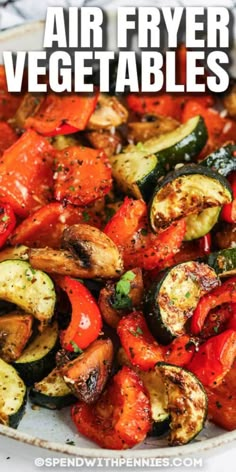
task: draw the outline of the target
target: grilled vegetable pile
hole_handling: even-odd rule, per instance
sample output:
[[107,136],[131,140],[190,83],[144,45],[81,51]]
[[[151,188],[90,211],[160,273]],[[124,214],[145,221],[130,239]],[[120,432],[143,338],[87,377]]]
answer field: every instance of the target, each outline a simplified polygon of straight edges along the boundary
[[[103,448],[126,449],[138,445],[149,435],[158,438],[166,434],[171,446],[188,444],[203,428],[206,418],[227,430],[235,430],[236,327],[236,124],[233,109],[234,88],[225,98],[209,95],[131,94],[121,98],[96,92],[93,96],[44,94],[37,96],[23,91],[17,96],[7,93],[4,69],[0,67],[0,80],[0,213],[0,423],[16,428],[24,413],[28,388],[28,401],[47,409],[60,409],[71,405],[71,417],[79,432]],[[181,56],[184,65],[184,47]]]

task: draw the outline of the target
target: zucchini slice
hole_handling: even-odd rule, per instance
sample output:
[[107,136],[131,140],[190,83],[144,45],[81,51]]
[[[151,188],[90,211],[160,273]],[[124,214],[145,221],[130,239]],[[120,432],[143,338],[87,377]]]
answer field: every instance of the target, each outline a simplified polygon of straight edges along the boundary
[[236,150],[236,146],[231,144],[223,146],[213,152],[209,155],[203,160],[201,161],[201,165],[211,168],[215,171],[226,177],[226,176],[233,171],[236,171],[236,158],[232,155]]
[[16,429],[24,413],[26,400],[26,387],[23,381],[19,376],[15,369],[0,358],[0,424],[4,424],[12,427]]
[[55,355],[58,349],[58,326],[55,321],[52,325],[47,327],[43,332],[38,334],[33,340],[25,349],[20,357],[15,361],[14,366],[24,381],[29,386],[43,379],[55,366]]
[[207,139],[207,132],[205,124],[203,120],[200,116],[196,116],[174,130],[161,136],[152,138],[142,143],[128,146],[123,153],[111,157],[110,161],[112,166],[113,176],[121,190],[138,198],[149,199],[156,184],[159,177],[164,175],[178,163],[189,161],[201,151],[205,144]]
[[0,357],[7,362],[11,363],[12,362],[19,358],[22,352],[32,333],[33,318],[32,315],[27,314],[23,314],[20,312],[15,311],[8,314],[0,316]]
[[229,276],[236,275],[236,248],[229,248],[213,253],[211,253],[207,258],[207,264],[212,267],[215,271],[215,272],[221,276]]
[[214,207],[205,209],[202,213],[189,215],[186,219],[186,231],[184,239],[185,241],[196,239],[201,237],[205,235],[210,232],[217,222],[218,220],[221,209],[221,207]]
[[53,316],[56,298],[54,284],[47,274],[39,270],[33,269],[28,262],[21,260],[6,260],[0,263],[0,299],[6,300],[15,304],[28,313],[33,315],[40,323],[40,329],[43,329],[49,322]]
[[58,368],[54,368],[49,374],[49,375],[39,382],[34,384],[34,385],[30,390],[30,398],[33,403],[42,407],[50,409],[60,409],[64,407],[69,406],[77,400],[69,388],[64,381],[60,373]]
[[164,381],[168,398],[168,406],[171,420],[170,425],[170,429],[169,444],[172,446],[183,445],[189,442],[203,429],[207,414],[208,404],[206,393],[202,385],[195,375],[183,368],[174,365],[163,363],[158,363],[159,368]]
[[161,229],[165,229],[174,222],[182,218],[192,214],[198,214],[207,208],[218,207],[223,205],[232,201],[232,192],[231,187],[227,179],[216,172],[203,166],[191,164],[183,166],[179,169],[169,173],[163,179],[158,185],[155,190],[149,208],[149,215],[151,228],[155,232]]
[[147,322],[152,333],[159,342],[163,344],[167,344],[172,341],[175,337],[184,334],[186,331],[185,325],[188,319],[192,316],[193,312],[196,307],[201,296],[220,284],[220,282],[214,270],[206,264],[195,261],[189,261],[177,265],[168,270],[164,276],[157,284],[155,283],[147,295],[144,306],[145,313]]

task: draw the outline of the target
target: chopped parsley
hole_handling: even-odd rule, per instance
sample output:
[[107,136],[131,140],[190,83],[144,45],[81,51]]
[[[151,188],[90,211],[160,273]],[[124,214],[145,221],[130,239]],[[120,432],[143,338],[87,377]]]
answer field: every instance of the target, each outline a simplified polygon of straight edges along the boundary
[[72,340],[70,343],[73,348],[73,351],[76,353],[81,353],[79,354],[83,353],[83,349],[82,351],[77,344],[78,343],[76,343]]
[[34,279],[34,275],[36,272],[37,271],[32,268],[30,267],[26,269],[25,274],[26,277],[28,281],[32,281]]
[[73,192],[74,190],[75,192],[75,187],[73,186],[71,186],[70,185],[69,190]]
[[190,292],[188,292],[185,294],[185,298],[188,298],[186,299],[190,298],[191,295]]
[[219,332],[219,326],[214,326],[213,329],[214,332],[217,333]]
[[143,335],[143,333],[142,329],[138,326],[135,331],[131,329],[129,330],[130,334],[131,334],[136,337],[140,336],[138,335]]
[[132,301],[129,295],[131,287],[131,283],[130,283],[135,277],[135,273],[131,271],[127,271],[121,278],[117,283],[115,289],[115,293],[114,300],[112,304],[112,307],[116,309],[124,309],[131,308],[132,306]]
[[87,211],[83,211],[82,215],[84,220],[85,222],[86,220],[86,222],[90,220],[90,216],[88,212]]

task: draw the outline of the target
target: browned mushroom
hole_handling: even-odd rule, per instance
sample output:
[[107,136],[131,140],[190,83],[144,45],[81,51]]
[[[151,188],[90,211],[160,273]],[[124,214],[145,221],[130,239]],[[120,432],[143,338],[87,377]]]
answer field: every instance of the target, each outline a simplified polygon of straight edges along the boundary
[[121,104],[117,98],[109,95],[100,94],[99,97],[96,109],[95,110],[90,118],[89,122],[87,125],[87,129],[108,129],[116,127],[127,121],[128,117],[128,112],[125,107]]
[[86,137],[92,146],[92,147],[96,149],[100,149],[102,148],[107,155],[109,157],[121,151],[122,143],[122,138],[120,134],[116,131],[114,133],[109,130],[105,130],[101,129],[102,130],[93,130],[86,132]]
[[73,277],[86,278],[118,278],[123,270],[123,263],[117,247],[109,237],[97,228],[84,224],[77,224],[66,228],[63,234],[62,240],[63,250],[55,250],[48,248],[30,249],[29,254],[29,262],[35,268],[51,273],[65,275],[69,275]]
[[135,144],[139,142],[143,142],[153,137],[156,137],[171,131],[175,129],[179,126],[179,122],[174,119],[170,117],[160,116],[155,115],[147,116],[147,119],[141,122],[132,122],[128,123],[128,140],[135,143]]
[[128,309],[120,309],[114,308],[115,295],[116,291],[116,284],[112,282],[107,282],[104,288],[100,291],[98,303],[103,317],[107,324],[112,327],[116,328],[121,317],[131,310],[134,307],[138,308],[142,302],[144,286],[143,285],[142,272],[140,268],[136,268],[131,271],[136,275],[134,279],[130,281],[130,291],[129,293],[130,305]]
[[62,366],[60,370],[64,380],[76,397],[87,403],[93,403],[98,399],[104,388],[109,376],[111,370],[113,358],[113,346],[111,340],[109,339],[100,339],[95,341],[80,355],[77,358]]

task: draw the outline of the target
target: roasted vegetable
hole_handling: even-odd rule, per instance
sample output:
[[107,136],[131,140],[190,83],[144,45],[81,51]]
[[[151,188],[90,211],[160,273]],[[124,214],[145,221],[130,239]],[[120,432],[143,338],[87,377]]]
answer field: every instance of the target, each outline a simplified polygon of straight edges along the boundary
[[113,355],[113,346],[111,340],[109,339],[99,339],[95,341],[81,354],[76,358],[70,362],[65,364],[60,370],[64,380],[75,396],[85,403],[93,403],[97,401],[101,394],[108,380],[112,365]]
[[65,250],[53,250],[49,248],[31,249],[29,252],[29,259],[32,266],[39,269],[52,273],[57,274],[80,278],[118,278],[123,270],[123,265],[121,257],[117,248],[110,238],[101,231],[94,227],[84,224],[79,225],[73,225],[64,231],[62,243]]
[[83,146],[70,146],[61,151],[57,151],[54,170],[54,195],[55,199],[64,203],[69,203],[73,205],[84,206],[106,195],[110,190],[112,185],[111,172],[111,167],[108,158],[102,149],[97,150]]
[[207,414],[207,395],[202,385],[199,381],[197,377],[187,370],[181,367],[169,364],[159,363],[158,365],[164,381],[168,398],[168,407],[171,419],[170,426],[169,444],[172,446],[183,445],[190,441],[201,431],[204,426]]
[[149,399],[143,384],[136,373],[125,365],[113,378],[111,383],[95,405],[88,405],[82,402],[72,406],[72,418],[79,432],[95,442],[103,448],[116,449],[125,449],[135,446],[144,440],[151,427],[151,416]]
[[11,363],[19,358],[22,352],[32,333],[33,317],[29,314],[23,314],[20,312],[15,311],[5,315],[0,315],[0,357],[7,362]]
[[150,204],[150,223],[154,232],[166,228],[179,219],[192,214],[198,214],[208,208],[221,206],[232,201],[232,193],[231,188],[228,182],[223,176],[212,170],[199,165],[186,165],[177,170],[169,173],[157,186]]
[[51,93],[44,96],[44,98],[34,112],[33,116],[29,116],[25,121],[24,127],[28,128],[32,128],[39,133],[48,136],[54,136],[58,134],[68,134],[84,129],[88,121],[96,106],[98,96],[96,94],[89,96],[84,96],[81,94],[70,94],[64,95]]
[[62,377],[58,368],[54,368],[48,375],[39,382],[34,384],[30,391],[30,398],[32,403],[49,409],[60,409],[72,404],[76,402],[76,397],[71,393],[71,389],[67,386]]
[[147,208],[144,201],[130,199],[126,197],[122,205],[105,227],[104,231],[117,245],[122,255],[124,262],[125,269],[131,269],[138,267],[147,270],[151,270],[159,266],[164,260],[170,259],[178,252],[184,237],[186,229],[186,224],[184,219],[173,225],[166,230],[158,234],[154,234],[148,229],[147,212]]
[[172,168],[178,163],[189,160],[198,154],[204,145],[207,137],[204,123],[201,117],[197,116],[175,130],[165,134],[156,138],[155,137],[143,143],[129,146],[120,154],[111,158],[113,176],[119,186],[124,192],[132,195],[137,198],[149,199],[157,183],[159,177],[165,175],[166,172]]
[[204,386],[213,387],[221,383],[226,374],[229,372],[234,362],[236,355],[236,331],[229,329],[216,336],[209,339],[199,347],[198,351],[195,353],[187,367],[190,371],[194,373]]
[[131,364],[145,371],[154,368],[157,362],[162,361],[164,358],[162,348],[156,341],[149,330],[144,317],[141,312],[134,312],[124,317],[120,320],[117,328],[117,332],[120,338],[121,344]]
[[102,328],[102,320],[99,308],[94,298],[88,289],[80,282],[67,276],[63,277],[57,277],[56,280],[60,288],[66,292],[70,302],[72,311],[70,323],[66,329],[61,331],[60,338],[61,346],[69,351],[76,352],[86,348],[94,341],[96,340],[99,335]]
[[190,261],[175,266],[168,271],[158,283],[154,283],[147,295],[145,303],[145,313],[148,324],[151,331],[157,340],[163,344],[167,344],[172,341],[174,337],[182,335],[186,332],[186,322],[193,314],[195,308],[197,307],[200,297],[208,292],[213,288],[218,286],[220,282],[214,270],[206,264]]
[[221,249],[235,248],[236,246],[236,224],[230,224],[224,223],[224,226],[219,228],[215,235],[215,239],[217,246]]
[[55,151],[46,139],[40,136],[32,130],[28,130],[8,149],[4,152],[0,162],[0,199],[6,203],[10,204],[15,214],[20,217],[24,218],[44,204],[48,203],[49,198],[51,198],[51,191],[53,187],[53,175],[52,164]]
[[115,154],[116,154],[121,151],[120,150],[122,146],[122,138],[118,131],[114,132],[113,133],[113,129],[109,130],[103,129],[99,130],[92,130],[88,131],[85,135],[87,139],[94,149],[103,149],[107,156],[110,157]]
[[[207,263],[214,269],[216,273],[220,275],[221,277],[226,276],[231,276],[236,275],[236,247],[231,247],[233,248],[224,249],[220,251],[212,253],[210,253],[207,259]],[[236,232],[235,235],[236,237]]]
[[26,384],[27,385],[31,385],[43,379],[55,366],[55,357],[58,347],[58,326],[55,321],[53,324],[45,329],[43,333],[37,334],[33,340],[26,347],[19,358],[15,361],[14,366]]
[[92,129],[90,130],[99,129],[109,129],[115,127],[117,127],[122,124],[126,122],[128,117],[128,113],[126,109],[119,101],[116,97],[103,94],[99,94],[98,100],[95,111],[93,112],[87,125],[87,129]]
[[179,122],[172,118],[159,115],[145,115],[142,117],[142,121],[134,122],[128,122],[128,137],[129,141],[135,143],[135,144],[143,142],[154,137],[162,136],[161,135],[172,131],[179,126]]
[[27,218],[18,226],[12,235],[10,241],[12,245],[24,244],[32,248],[35,247],[48,247],[57,249],[61,248],[62,236],[64,229],[73,224],[81,223],[85,222],[84,215],[87,214],[86,219],[89,219],[89,224],[96,226],[91,211],[86,212],[71,205],[65,205],[56,201],[42,207]]
[[104,288],[102,288],[99,294],[98,304],[105,322],[111,327],[116,328],[121,317],[126,314],[134,307],[139,307],[142,301],[144,291],[142,275],[141,269],[137,268],[130,271],[126,272],[117,283],[111,282],[107,282]]
[[226,376],[225,376],[220,385],[212,387],[206,387],[206,391],[208,398],[208,416],[209,420],[224,429],[231,431],[236,428],[236,410],[235,406],[236,398],[236,367],[235,362],[234,364]]
[[24,413],[26,400],[26,388],[22,380],[15,369],[0,358],[0,424],[7,425],[16,429]]
[[232,144],[228,144],[219,148],[214,151],[201,161],[201,165],[211,168],[215,171],[219,172],[219,173],[225,177],[233,171],[236,171],[236,159],[234,154],[236,150],[236,146]]
[[39,327],[42,331],[51,320],[54,313],[55,302],[56,298],[54,286],[52,281],[47,274],[38,270],[34,270],[28,263],[22,260],[6,260],[0,263],[0,299],[2,299],[14,303],[27,312],[35,317],[40,323]]
[[220,286],[216,288],[210,292],[205,294],[199,301],[197,305],[191,320],[191,332],[195,335],[199,334],[204,324],[204,322],[210,310],[225,303],[236,303],[236,277],[232,277],[229,279]]
[[188,240],[197,239],[202,237],[209,233],[215,225],[217,223],[219,215],[220,215],[221,207],[215,206],[217,207],[208,208],[204,210],[198,214],[193,214],[189,215],[186,219],[186,231],[185,235],[184,240]]
[[155,366],[154,368],[146,371],[141,370],[133,366],[129,360],[125,352],[124,348],[120,348],[117,354],[117,360],[119,365],[122,366],[126,365],[133,368],[143,382],[144,385],[148,392],[150,400],[151,409],[151,413],[152,419],[154,423],[150,432],[150,435],[158,435],[162,434],[168,430],[169,423],[168,400],[163,380],[158,367]]

